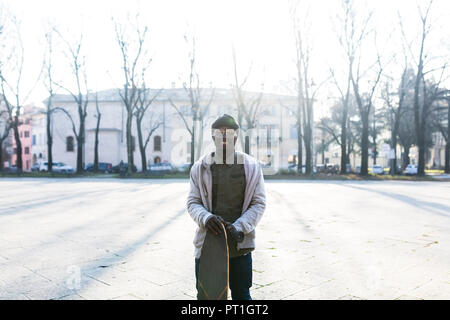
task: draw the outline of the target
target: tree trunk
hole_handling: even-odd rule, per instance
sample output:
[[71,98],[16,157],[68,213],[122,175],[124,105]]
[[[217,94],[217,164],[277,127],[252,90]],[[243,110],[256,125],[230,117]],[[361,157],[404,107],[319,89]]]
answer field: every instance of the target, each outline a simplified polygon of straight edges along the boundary
[[191,167],[194,164],[195,160],[195,122],[192,127],[191,144]]
[[101,118],[101,114],[97,114],[97,119],[95,135],[94,155],[94,161],[93,170],[94,172],[98,172],[99,168],[98,166],[99,158],[98,152],[99,138],[99,130]]
[[47,161],[48,165],[47,168],[48,172],[51,172],[52,170],[53,158],[52,149],[53,139],[52,141],[51,126],[51,113],[49,108],[48,107],[46,116],[47,120],[46,128],[47,138],[47,149],[48,157]]
[[450,173],[450,139],[446,142],[445,151],[445,170],[444,168],[445,173]]
[[342,174],[346,174],[347,151],[347,125],[346,127],[347,121],[347,115],[346,106],[344,106],[343,116],[343,120],[341,124],[341,146],[340,144],[341,150],[341,166],[340,173]]
[[419,129],[420,133],[418,135],[418,176],[424,176],[425,174],[425,154],[426,150],[425,141],[425,127],[424,123],[426,119],[422,118],[421,125]]
[[136,123],[138,138],[139,147],[140,151],[142,168],[141,172],[146,172],[147,170],[147,162],[145,150],[142,133],[141,122],[138,118],[137,116],[136,119]]
[[361,148],[361,168],[360,175],[364,176],[368,175],[368,156],[369,134],[369,123],[368,116],[369,116],[368,112],[362,115],[362,127]]
[[305,174],[309,176],[312,172],[312,152],[311,135],[312,137],[311,129],[311,125],[307,124],[304,137],[306,138],[304,139],[305,145]]
[[322,164],[326,163],[325,162],[325,142],[323,138],[322,141],[322,153],[321,151],[322,159]]
[[132,114],[129,113],[131,112],[127,112],[126,127],[126,132],[127,152],[127,159],[128,165],[127,170],[127,174],[131,174],[134,163],[133,165],[134,159],[133,160],[132,140],[132,136],[131,132],[132,128]]
[[403,160],[402,167],[403,171],[410,163],[409,152],[410,154],[410,146],[404,146],[404,155]]
[[201,119],[197,120],[197,134],[198,138],[196,139],[197,143],[195,156],[195,160],[198,160],[200,157],[202,153],[203,145],[203,118],[199,118]]
[[351,145],[350,141],[347,141],[347,145],[346,160],[346,164],[350,164],[350,157],[351,149]]
[[373,165],[376,165],[377,164],[376,159],[377,161],[377,150],[376,141],[374,137],[374,142],[373,151],[374,149],[373,156]]
[[18,116],[15,116],[14,124],[13,128],[14,132],[14,136],[16,144],[16,157],[17,155],[16,165],[20,172],[21,171],[22,171],[23,166],[22,159],[22,146],[20,138],[19,129],[19,121]]
[[450,173],[450,99],[447,100],[448,106],[447,125],[447,136],[445,152],[445,173]]
[[245,137],[245,152],[246,154],[250,154],[250,138],[247,134]]
[[297,126],[297,131],[298,135],[297,139],[298,145],[297,164],[297,174],[301,175],[302,173],[302,168],[303,164],[302,161],[303,153],[302,142],[301,127],[299,126]]
[[83,144],[81,135],[80,134],[77,138],[77,170],[76,168],[77,173],[82,173],[82,157],[83,151],[82,144]]
[[80,120],[79,131],[77,139],[77,170],[76,168],[77,173],[82,173],[84,169],[83,166],[83,148],[84,142],[85,136],[84,138],[85,132],[85,127],[84,118],[80,115]]
[[391,147],[393,148],[394,152],[394,159],[391,159],[391,163],[390,174],[392,175],[396,175],[397,173],[397,134],[395,129],[391,131]]

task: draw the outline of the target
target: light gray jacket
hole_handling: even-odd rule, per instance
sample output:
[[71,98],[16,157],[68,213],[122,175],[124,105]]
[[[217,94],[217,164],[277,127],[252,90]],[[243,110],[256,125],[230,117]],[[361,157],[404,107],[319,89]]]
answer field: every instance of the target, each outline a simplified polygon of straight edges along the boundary
[[[244,240],[238,244],[238,249],[247,248],[255,249],[255,228],[263,215],[266,204],[264,181],[261,164],[253,157],[240,151],[236,151],[238,163],[244,164],[246,183],[243,207],[241,216],[233,224],[237,230],[244,232]],[[193,243],[195,247],[195,257],[200,258],[201,250],[206,234],[205,223],[212,214],[212,176],[210,166],[214,160],[209,152],[193,164],[190,173],[190,189],[187,201],[187,211],[198,226]]]

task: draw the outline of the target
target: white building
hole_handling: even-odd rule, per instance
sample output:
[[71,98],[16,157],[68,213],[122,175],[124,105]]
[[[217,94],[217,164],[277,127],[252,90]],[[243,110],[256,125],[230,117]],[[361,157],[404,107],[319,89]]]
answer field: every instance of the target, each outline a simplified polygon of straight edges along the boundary
[[[154,113],[152,120],[159,119],[162,123],[152,136],[146,149],[147,165],[157,162],[168,162],[178,166],[190,162],[190,135],[186,128],[183,120],[169,102],[169,98],[186,117],[188,124],[192,126],[190,99],[183,88],[163,89],[154,101],[143,121],[144,136],[150,130],[150,114]],[[271,94],[263,94],[260,106],[260,114],[257,128],[251,133],[251,154],[264,162],[272,162],[275,167],[286,167],[297,153],[296,133],[294,127],[295,119],[283,106],[296,106],[296,97]],[[101,117],[99,136],[99,161],[117,164],[122,160],[126,163],[126,111],[117,88],[98,92],[98,101]],[[53,158],[55,162],[63,162],[75,168],[77,144],[71,121],[64,112],[58,111],[53,114]],[[213,121],[222,114],[227,113],[238,119],[232,89],[215,89],[214,99],[205,115],[202,133],[203,142],[196,144],[202,146],[201,150],[196,150],[195,159],[206,152],[214,150],[210,128]],[[90,93],[86,122],[86,139],[84,149],[84,164],[93,163],[96,121],[95,93]],[[53,107],[62,107],[72,115],[76,131],[78,131],[78,121],[77,106],[71,95],[57,95],[52,98]],[[134,163],[139,171],[142,167],[138,143],[135,119],[133,117],[132,133],[134,141]],[[36,118],[36,123],[33,123],[33,136],[36,132],[38,142],[40,134],[44,133],[43,143],[45,146],[45,118]],[[213,89],[205,88],[201,92],[205,104],[210,99]],[[46,159],[46,151],[36,144],[32,154],[41,154]],[[240,136],[236,149],[243,150],[243,137]],[[246,97],[255,97],[258,92],[247,92]],[[152,89],[149,94],[150,99],[157,90]],[[270,151],[266,146],[269,139]],[[197,135],[196,141],[202,141]],[[256,153],[258,144],[260,151]]]

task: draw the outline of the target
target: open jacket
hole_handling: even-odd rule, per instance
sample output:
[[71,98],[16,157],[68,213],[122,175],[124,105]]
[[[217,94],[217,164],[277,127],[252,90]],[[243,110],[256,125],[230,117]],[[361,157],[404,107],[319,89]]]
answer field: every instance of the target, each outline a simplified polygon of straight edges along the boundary
[[[238,163],[244,164],[246,183],[243,207],[241,216],[233,224],[236,229],[244,233],[244,240],[238,244],[238,249],[250,248],[255,249],[255,228],[264,213],[266,202],[263,173],[261,165],[256,159],[249,155],[239,151],[235,151],[237,155]],[[194,239],[195,253],[195,257],[199,258],[201,254],[201,250],[206,234],[205,224],[207,220],[212,214],[212,176],[210,166],[214,161],[210,152],[193,164],[190,173],[190,189],[187,201],[187,211],[198,226]]]

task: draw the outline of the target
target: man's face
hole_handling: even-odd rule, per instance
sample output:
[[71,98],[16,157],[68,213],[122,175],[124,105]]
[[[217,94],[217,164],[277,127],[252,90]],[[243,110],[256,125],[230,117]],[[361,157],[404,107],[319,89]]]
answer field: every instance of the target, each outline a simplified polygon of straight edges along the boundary
[[216,147],[217,148],[223,147],[224,148],[229,148],[234,149],[235,144],[237,140],[237,131],[233,129],[222,127],[217,129],[212,129],[212,137]]

